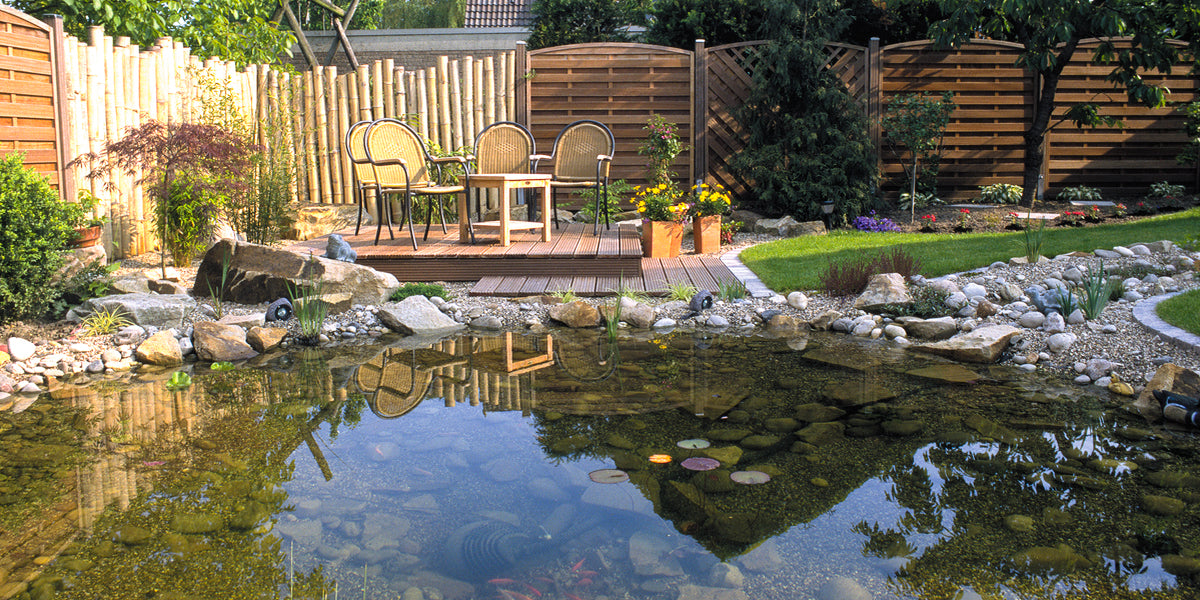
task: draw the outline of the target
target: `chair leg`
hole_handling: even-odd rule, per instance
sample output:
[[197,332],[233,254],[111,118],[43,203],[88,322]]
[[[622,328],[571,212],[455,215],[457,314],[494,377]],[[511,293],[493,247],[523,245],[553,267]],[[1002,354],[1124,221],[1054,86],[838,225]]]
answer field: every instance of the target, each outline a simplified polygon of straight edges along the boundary
[[558,230],[559,228],[559,216],[557,208],[557,189],[552,187],[551,190],[551,197],[550,208],[553,213],[553,217],[555,225],[555,229]]
[[605,221],[606,229],[611,229],[609,209],[609,205],[608,184],[607,180],[603,183],[604,193],[604,207]]
[[377,195],[376,199],[378,215],[376,236],[374,244],[378,246],[381,230],[384,223],[385,214],[389,235],[389,239],[394,241],[394,235],[391,227],[392,223],[391,218],[391,209],[387,200],[387,195],[381,190],[377,190]]
[[406,218],[408,223],[411,241],[414,251],[418,249],[418,247],[416,239],[414,226],[412,220],[413,198],[411,190],[406,190]]
[[448,232],[446,225],[446,218],[444,208],[444,203],[443,196],[439,195],[438,198],[438,205],[439,213],[441,221],[442,230],[444,234]]
[[358,211],[355,233],[356,237],[360,231],[362,220],[362,214],[365,209],[365,191],[362,186],[358,186],[356,190],[357,195],[355,199]]

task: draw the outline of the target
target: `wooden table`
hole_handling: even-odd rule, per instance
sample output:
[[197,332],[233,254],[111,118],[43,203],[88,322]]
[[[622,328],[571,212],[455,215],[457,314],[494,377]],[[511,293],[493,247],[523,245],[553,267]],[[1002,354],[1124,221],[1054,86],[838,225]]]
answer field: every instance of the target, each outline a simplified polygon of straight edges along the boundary
[[[511,245],[511,230],[542,229],[542,241],[546,242],[551,241],[550,215],[551,175],[547,174],[472,174],[470,178],[470,188],[458,196],[458,207],[460,234],[460,242],[467,243],[471,238],[471,228],[499,229],[501,246]],[[472,188],[490,188],[500,190],[499,220],[467,223],[468,197]],[[541,189],[541,222],[512,220],[511,215],[511,191],[517,189]]]

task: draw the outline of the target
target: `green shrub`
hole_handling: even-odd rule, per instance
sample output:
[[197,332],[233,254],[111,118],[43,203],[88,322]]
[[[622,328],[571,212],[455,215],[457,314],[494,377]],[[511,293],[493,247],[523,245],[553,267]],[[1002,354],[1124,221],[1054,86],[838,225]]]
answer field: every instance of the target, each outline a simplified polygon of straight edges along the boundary
[[910,288],[910,295],[913,301],[908,304],[891,304],[883,306],[877,312],[895,317],[906,316],[913,316],[923,318],[933,318],[950,315],[955,311],[946,305],[946,301],[949,296],[949,292],[943,288],[925,285]]
[[1074,186],[1062,190],[1057,197],[1060,201],[1075,202],[1095,202],[1103,200],[1101,193],[1098,189],[1085,186]]
[[406,283],[392,293],[389,299],[392,301],[399,301],[411,296],[420,295],[430,298],[435,297],[440,297],[444,299],[449,299],[444,286],[439,284],[429,283]]
[[1023,193],[1023,188],[1017,185],[1000,183],[980,187],[980,196],[975,200],[979,203],[986,204],[1018,204]]
[[[608,214],[613,217],[622,211],[620,204],[621,198],[632,197],[637,188],[622,179],[609,182],[608,191]],[[586,216],[588,222],[593,222],[596,217],[596,205],[595,205],[597,190],[588,188],[580,191],[576,194],[583,202],[579,212]]]
[[60,293],[58,286],[52,284],[55,275],[63,261],[62,253],[75,234],[72,222],[73,213],[68,203],[60,202],[57,194],[42,175],[24,167],[22,154],[11,154],[0,160],[0,322],[44,315]]

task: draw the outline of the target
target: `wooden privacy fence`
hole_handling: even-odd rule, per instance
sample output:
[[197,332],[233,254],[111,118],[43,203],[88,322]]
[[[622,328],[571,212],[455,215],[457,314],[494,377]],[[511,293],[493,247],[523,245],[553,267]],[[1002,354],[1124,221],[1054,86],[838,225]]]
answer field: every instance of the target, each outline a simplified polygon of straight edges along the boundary
[[47,176],[53,186],[61,186],[61,166],[63,162],[56,144],[56,129],[60,116],[56,111],[56,90],[54,85],[55,57],[52,46],[55,40],[53,24],[44,23],[0,4],[0,154],[23,153],[25,165]]

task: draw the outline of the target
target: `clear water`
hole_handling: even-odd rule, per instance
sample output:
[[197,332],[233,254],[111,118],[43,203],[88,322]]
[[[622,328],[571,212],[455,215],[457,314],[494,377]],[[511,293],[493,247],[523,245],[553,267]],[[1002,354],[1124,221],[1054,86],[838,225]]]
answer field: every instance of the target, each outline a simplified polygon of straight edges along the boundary
[[[465,337],[414,348],[412,343],[273,356],[232,371],[193,370],[191,387],[168,390],[169,372],[141,374],[139,383],[64,387],[21,412],[0,415],[0,573],[2,598],[481,598],[561,600],[735,598],[1194,598],[1200,565],[1200,478],[1195,435],[1146,423],[1107,394],[992,366],[959,365],[837,335],[782,340],[689,334],[623,337],[614,345],[591,334]],[[714,470],[691,470],[689,458],[716,458]]]

